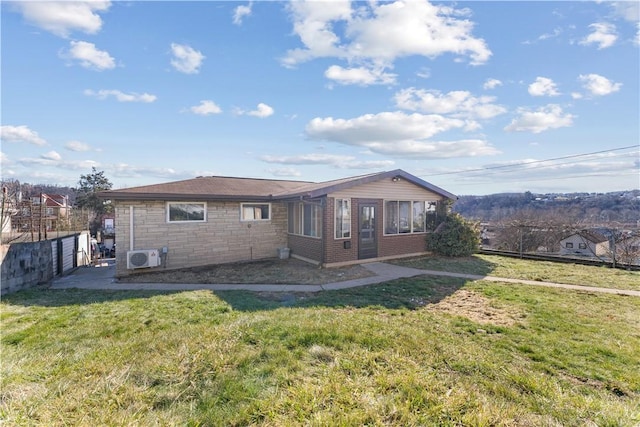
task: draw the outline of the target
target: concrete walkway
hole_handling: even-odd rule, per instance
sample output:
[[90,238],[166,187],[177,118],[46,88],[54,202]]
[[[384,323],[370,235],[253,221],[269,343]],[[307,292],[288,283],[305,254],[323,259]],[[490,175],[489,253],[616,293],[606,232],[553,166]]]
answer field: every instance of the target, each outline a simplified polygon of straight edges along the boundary
[[162,291],[183,290],[211,290],[215,291],[230,290],[245,290],[269,292],[314,292],[343,289],[374,284],[401,278],[423,275],[441,276],[467,279],[550,287],[640,297],[640,291],[564,284],[548,282],[505,278],[409,268],[381,262],[373,262],[362,265],[376,275],[375,276],[319,285],[269,284],[180,284],[158,283],[134,283],[118,282],[115,278],[115,260],[109,259],[95,266],[79,268],[71,274],[55,279],[51,284],[50,289],[69,289],[73,288],[103,290],[158,290]]

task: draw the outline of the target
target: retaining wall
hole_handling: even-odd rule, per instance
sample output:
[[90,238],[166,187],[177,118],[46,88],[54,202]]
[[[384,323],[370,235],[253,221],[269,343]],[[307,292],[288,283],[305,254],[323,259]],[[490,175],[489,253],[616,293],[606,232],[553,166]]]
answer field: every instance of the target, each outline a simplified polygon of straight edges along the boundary
[[32,287],[49,282],[57,275],[68,273],[80,265],[86,265],[91,262],[90,255],[86,253],[89,242],[88,231],[82,233],[57,239],[34,242],[23,242],[4,245],[0,246],[0,293],[4,294]]
[[50,241],[41,241],[37,242],[29,242],[7,245],[2,245],[0,254],[1,258],[0,273],[1,285],[0,292],[3,294],[31,287],[48,282],[54,277],[53,270],[52,245]]

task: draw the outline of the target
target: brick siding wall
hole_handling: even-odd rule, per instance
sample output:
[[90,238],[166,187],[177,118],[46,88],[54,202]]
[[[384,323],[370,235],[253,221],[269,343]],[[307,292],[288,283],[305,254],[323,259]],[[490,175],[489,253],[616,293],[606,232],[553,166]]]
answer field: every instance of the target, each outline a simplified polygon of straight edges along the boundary
[[307,259],[315,261],[319,263],[322,262],[322,240],[318,238],[289,234],[289,246],[292,255],[303,257]]

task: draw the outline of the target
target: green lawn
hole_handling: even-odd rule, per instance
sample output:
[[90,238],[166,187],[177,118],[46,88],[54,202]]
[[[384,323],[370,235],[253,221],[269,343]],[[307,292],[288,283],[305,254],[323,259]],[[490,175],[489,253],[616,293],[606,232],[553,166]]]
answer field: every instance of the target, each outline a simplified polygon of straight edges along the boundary
[[[4,296],[1,304],[2,348],[0,419],[7,425],[176,425],[207,426],[372,425],[637,426],[640,421],[640,298],[448,278],[422,276],[365,287],[307,295],[269,295],[247,292],[109,292],[32,290]],[[445,303],[465,294],[455,310],[445,310]],[[604,275],[616,272],[602,269]]]
[[568,284],[604,287],[618,289],[640,290],[640,272],[602,267],[541,261],[534,261],[523,259],[491,255],[484,255],[478,254],[470,257],[460,258],[451,258],[432,256],[396,260],[391,262],[395,264],[414,268],[493,276],[507,278],[542,281],[548,281]]

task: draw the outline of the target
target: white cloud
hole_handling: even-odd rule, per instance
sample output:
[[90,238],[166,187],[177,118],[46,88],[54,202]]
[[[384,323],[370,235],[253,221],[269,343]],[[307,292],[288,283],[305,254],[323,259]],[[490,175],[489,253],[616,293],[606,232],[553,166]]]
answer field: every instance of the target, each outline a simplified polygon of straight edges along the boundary
[[341,169],[377,169],[389,167],[396,163],[391,160],[358,160],[355,156],[343,155],[321,154],[314,153],[295,156],[262,156],[260,159],[267,163],[272,163],[290,165],[326,165]]
[[422,67],[416,72],[416,76],[425,79],[427,79],[431,77],[431,71],[430,69],[426,67]]
[[44,139],[39,136],[38,133],[30,129],[26,125],[16,126],[6,125],[1,127],[0,128],[0,140],[8,142],[25,142],[36,145],[41,146],[48,144]]
[[87,89],[83,92],[87,96],[92,96],[98,99],[102,100],[106,99],[111,96],[116,98],[120,102],[138,102],[151,103],[157,100],[157,96],[146,93],[140,94],[133,92],[128,94],[123,92],[119,90],[103,90],[95,91]]
[[633,23],[637,23],[640,19],[640,3],[636,1],[613,1],[607,2],[614,10],[615,14],[625,20]]
[[60,158],[56,158],[55,154],[49,156],[45,155],[38,158],[22,158],[18,160],[18,163],[28,167],[37,166],[45,166],[68,170],[84,170],[99,166],[98,162],[91,160],[65,161]]
[[533,96],[557,96],[561,94],[557,91],[557,87],[553,80],[545,77],[537,77],[535,81],[529,85],[528,90],[529,94]]
[[370,114],[351,119],[315,118],[308,123],[305,130],[307,135],[314,140],[320,140],[331,141],[352,146],[364,147],[374,153],[410,158],[441,158],[497,154],[497,150],[484,141],[479,140],[445,141],[434,142],[429,140],[432,136],[445,131],[464,128],[467,124],[464,120],[443,117],[439,115],[407,114],[400,112],[384,112],[377,114]]
[[394,84],[396,79],[396,74],[385,73],[381,68],[375,69],[371,69],[364,67],[344,68],[337,65],[331,65],[325,72],[325,77],[338,83],[344,85],[348,85],[352,84],[364,86],[380,84]]
[[205,57],[202,53],[187,45],[172,43],[171,46],[171,50],[173,57],[171,64],[176,70],[186,74],[197,74]]
[[[283,60],[284,66],[292,66],[315,58],[332,57],[347,59],[350,63],[359,62],[368,62],[382,66],[390,66],[396,58],[417,55],[432,58],[448,53],[468,58],[473,65],[485,63],[492,54],[484,40],[472,36],[473,24],[469,19],[458,19],[458,17],[468,15],[469,11],[465,9],[455,9],[447,5],[432,5],[428,1],[402,0],[391,3],[355,3],[356,8],[352,10],[350,2],[345,0],[332,2],[328,8],[327,3],[313,1],[293,2],[289,4],[294,26],[294,33],[299,36],[304,48],[289,50]],[[337,29],[344,27],[343,38],[337,33]]]
[[241,25],[244,17],[251,15],[252,9],[252,4],[250,3],[247,5],[243,5],[237,6],[234,10],[233,23],[237,25]]
[[440,91],[409,88],[400,91],[394,95],[394,99],[398,107],[404,109],[414,111],[419,111],[425,113],[448,114],[454,117],[462,117],[488,119],[507,112],[505,108],[501,106],[492,104],[496,97],[485,96],[475,97],[468,91],[453,91],[443,94]]
[[27,21],[36,26],[64,38],[68,37],[71,32],[75,31],[79,31],[90,34],[94,34],[101,30],[102,24],[102,19],[98,13],[107,11],[111,4],[109,1],[22,1],[10,3],[19,9]]
[[114,164],[104,165],[104,170],[109,172],[109,174],[119,178],[127,178],[147,176],[151,176],[159,178],[174,179],[184,178],[188,176],[188,174],[182,173],[170,168],[148,167],[140,167],[131,165],[124,163]]
[[190,107],[190,111],[195,114],[204,116],[209,115],[218,114],[222,112],[222,109],[211,100],[202,100],[199,105],[194,106]]
[[49,152],[42,155],[41,156],[42,159],[52,160],[54,161],[58,161],[62,159],[62,156],[58,153],[55,151],[49,151]]
[[584,88],[592,95],[597,96],[601,96],[608,95],[615,92],[619,91],[622,85],[621,83],[615,83],[604,77],[600,75],[596,74],[589,74],[587,75],[581,75],[577,78],[582,82]]
[[88,69],[92,69],[100,71],[115,68],[115,62],[114,58],[110,56],[108,52],[98,50],[93,43],[90,43],[82,41],[70,41],[70,50],[61,53],[61,57],[79,61],[81,66]]
[[483,85],[483,89],[488,90],[494,89],[499,86],[502,86],[503,83],[500,80],[491,78],[487,79]]
[[78,141],[73,140],[66,143],[64,147],[68,150],[70,151],[79,152],[85,152],[90,150],[91,148],[88,144]]
[[539,108],[535,111],[531,111],[523,108],[518,109],[519,116],[512,121],[509,125],[503,129],[510,132],[514,131],[531,132],[536,134],[548,130],[572,126],[574,116],[568,113],[564,113],[560,106],[554,104],[550,104]]
[[269,168],[271,169],[267,169],[267,172],[277,177],[298,177],[302,176],[302,174],[299,170],[292,168]]
[[604,22],[600,23],[593,23],[588,26],[594,31],[579,42],[584,45],[598,44],[598,49],[604,49],[612,46],[616,41],[618,37],[616,34],[616,27],[612,24]]
[[262,118],[265,118],[270,116],[274,114],[274,109],[270,106],[266,104],[262,103],[259,103],[256,110],[245,112],[240,111],[239,110],[240,114],[245,114],[251,116]]

